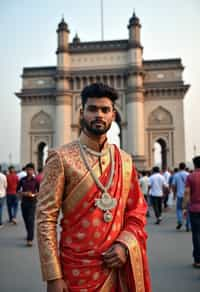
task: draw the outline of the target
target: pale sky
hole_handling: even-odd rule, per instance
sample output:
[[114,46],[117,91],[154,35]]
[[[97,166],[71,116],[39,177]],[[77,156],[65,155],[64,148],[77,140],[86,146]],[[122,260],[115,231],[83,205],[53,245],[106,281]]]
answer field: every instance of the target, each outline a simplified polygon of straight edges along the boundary
[[[0,17],[1,21],[0,30],[1,41],[0,52],[0,129],[1,136],[0,143],[0,162],[8,162],[11,158],[13,163],[19,163],[20,135],[20,108],[19,101],[13,93],[20,91],[22,86],[20,75],[22,74],[23,67],[56,66],[56,59],[57,37],[56,30],[63,14],[71,32],[70,37],[73,38],[77,31],[82,41],[92,41],[101,39],[100,13],[100,0],[28,0],[0,0]],[[200,73],[200,38],[199,34],[200,28],[200,0],[140,0],[136,1],[128,0],[104,0],[104,39],[107,40],[128,38],[127,25],[134,9],[142,24],[141,39],[144,50],[144,59],[181,58],[185,67],[184,76],[184,81],[192,86],[185,97],[185,114],[186,160],[190,161],[194,153],[194,145],[196,145],[196,154],[200,154],[200,115],[199,105],[200,83],[199,79]]]

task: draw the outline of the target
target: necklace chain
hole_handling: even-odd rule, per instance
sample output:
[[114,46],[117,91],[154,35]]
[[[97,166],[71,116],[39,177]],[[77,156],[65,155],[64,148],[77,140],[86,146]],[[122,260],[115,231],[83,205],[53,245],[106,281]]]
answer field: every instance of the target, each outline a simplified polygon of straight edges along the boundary
[[91,149],[85,145],[83,145],[81,144],[83,149],[87,151],[89,153],[95,156],[101,157],[102,156],[106,155],[108,153],[109,149],[108,147],[106,150],[105,150],[101,152],[98,152]]
[[[86,166],[92,177],[99,189],[103,192],[107,192],[111,185],[113,180],[114,174],[115,164],[113,156],[111,150],[110,146],[108,150],[109,151],[111,164],[111,168],[110,175],[107,185],[105,186],[102,184],[92,169],[86,157],[86,155],[84,149],[84,144],[83,146],[79,140],[79,143],[81,155]],[[96,153],[98,153],[97,157],[98,156],[102,156],[102,154],[102,153],[99,153],[94,151]],[[107,153],[107,150],[103,152],[103,153],[104,156],[106,151]],[[93,150],[88,151],[88,147],[87,150],[89,153]],[[95,153],[94,155],[96,155]]]

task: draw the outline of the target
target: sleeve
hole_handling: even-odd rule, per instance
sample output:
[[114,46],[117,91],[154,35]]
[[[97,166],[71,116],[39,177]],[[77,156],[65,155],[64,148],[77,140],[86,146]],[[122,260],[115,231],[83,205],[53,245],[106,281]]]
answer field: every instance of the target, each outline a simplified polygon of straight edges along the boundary
[[45,281],[62,278],[62,272],[59,257],[57,237],[57,230],[56,232],[58,218],[60,209],[62,204],[62,200],[65,180],[63,163],[59,153],[55,151],[51,151],[47,160],[46,165],[44,169],[44,174],[43,179],[40,186],[40,190],[38,195],[37,214],[37,227],[38,243],[41,266],[43,279]]
[[[150,276],[148,264],[146,243],[147,237],[145,230],[146,219],[147,205],[143,195],[140,189],[135,169],[133,166],[132,174],[131,185],[127,201],[125,212],[125,218],[124,227],[122,231],[117,240],[123,244],[125,244],[129,251],[129,263],[131,263],[132,268],[134,276],[134,282],[140,282],[145,286],[144,291],[150,291],[150,281]],[[143,279],[141,282],[141,278],[139,275],[143,275]],[[141,271],[138,275],[137,271]]]

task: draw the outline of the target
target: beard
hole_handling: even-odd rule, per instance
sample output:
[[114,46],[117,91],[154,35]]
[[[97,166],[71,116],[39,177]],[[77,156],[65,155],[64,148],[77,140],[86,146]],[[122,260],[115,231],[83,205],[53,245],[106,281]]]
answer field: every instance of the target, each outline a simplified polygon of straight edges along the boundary
[[[91,121],[89,124],[83,117],[80,122],[82,130],[86,129],[89,133],[94,134],[92,135],[100,136],[107,133],[107,132],[110,128],[111,127],[111,123],[107,125],[106,124],[105,122],[98,120]],[[96,123],[101,124],[101,126],[97,126]]]

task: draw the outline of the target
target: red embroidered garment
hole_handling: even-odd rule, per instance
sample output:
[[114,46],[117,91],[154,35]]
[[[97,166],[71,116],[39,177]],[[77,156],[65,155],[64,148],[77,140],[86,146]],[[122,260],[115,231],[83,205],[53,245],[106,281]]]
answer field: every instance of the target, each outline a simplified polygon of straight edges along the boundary
[[[102,194],[94,182],[85,194],[81,198],[76,200],[76,192],[70,199],[72,202],[74,198],[73,207],[65,212],[61,224],[62,229],[60,245],[60,260],[64,278],[70,292],[81,291],[85,291],[120,292],[124,291],[151,292],[149,273],[146,252],[146,234],[144,230],[146,210],[146,204],[140,191],[136,173],[134,168],[130,162],[128,155],[121,152],[115,146],[115,173],[112,185],[108,192],[112,197],[117,199],[117,206],[112,210],[113,220],[107,224],[103,219],[103,211],[95,207],[95,199],[100,197]],[[129,250],[129,256],[126,265],[122,269],[109,270],[103,264],[102,255],[115,241],[119,241],[126,245]],[[106,186],[110,173],[110,164],[99,179]],[[87,184],[87,175],[77,187],[81,189],[83,184]],[[67,207],[68,201],[68,197],[64,202]]]

